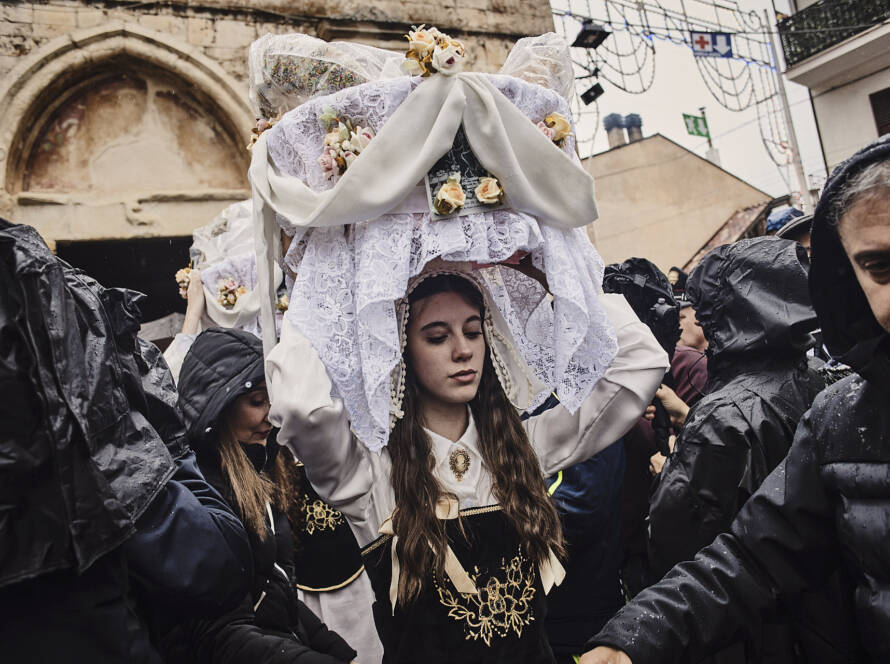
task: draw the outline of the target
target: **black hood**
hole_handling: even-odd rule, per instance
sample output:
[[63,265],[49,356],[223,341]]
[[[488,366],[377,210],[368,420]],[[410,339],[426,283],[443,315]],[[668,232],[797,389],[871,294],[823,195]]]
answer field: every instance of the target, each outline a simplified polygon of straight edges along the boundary
[[798,243],[773,237],[760,237],[718,247],[705,256],[689,278],[687,292],[709,344],[708,354],[713,357],[766,350],[779,351],[790,349],[801,350],[817,324],[807,285],[808,259],[805,249]]
[[236,329],[212,328],[198,335],[183,362],[178,385],[180,406],[187,426],[190,441],[197,451],[208,441],[215,438],[217,421],[223,410],[237,398],[253,389],[265,380],[261,339],[249,333]]
[[836,204],[845,184],[868,165],[890,159],[890,135],[886,135],[858,152],[835,169],[827,182],[814,214],[811,236],[813,268],[810,275],[810,288],[814,306],[821,324],[824,341],[832,356],[850,366],[867,379],[890,373],[890,351],[888,347],[888,333],[881,327],[870,308],[838,236]]

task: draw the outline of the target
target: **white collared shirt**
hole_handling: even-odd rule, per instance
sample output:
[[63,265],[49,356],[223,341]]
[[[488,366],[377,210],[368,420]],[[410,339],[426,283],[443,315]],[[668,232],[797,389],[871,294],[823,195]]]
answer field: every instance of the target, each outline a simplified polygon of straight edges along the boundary
[[[428,429],[424,428],[431,441],[435,463],[433,474],[445,492],[453,493],[458,498],[460,509],[493,505],[497,502],[492,492],[492,484],[490,474],[484,467],[479,445],[478,434],[472,414],[468,408],[468,427],[457,441],[452,441]],[[460,480],[452,470],[451,454],[460,451],[464,451],[469,459],[469,465]]]

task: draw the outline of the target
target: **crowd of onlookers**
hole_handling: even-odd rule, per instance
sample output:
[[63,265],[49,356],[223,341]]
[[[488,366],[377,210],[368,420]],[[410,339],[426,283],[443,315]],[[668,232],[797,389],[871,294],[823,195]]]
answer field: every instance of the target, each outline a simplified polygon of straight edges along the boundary
[[[603,289],[622,295],[669,356],[670,368],[652,404],[617,442],[545,480],[563,526],[566,579],[547,598],[546,634],[558,662],[604,662],[875,662],[890,659],[890,390],[890,141],[885,136],[839,167],[828,182],[814,215],[789,214],[769,235],[716,248],[688,274],[675,267],[665,275],[649,261],[634,259],[607,268]],[[174,380],[158,348],[139,338],[139,295],[103,286],[56,258],[32,228],[0,222],[0,542],[0,631],[5,661],[150,662],[377,662],[389,659],[374,628],[373,594],[356,541],[342,515],[316,495],[308,470],[275,437],[261,341],[249,332],[220,328],[197,331],[203,293],[197,272],[189,290],[186,352]],[[533,416],[560,405],[555,394]]]

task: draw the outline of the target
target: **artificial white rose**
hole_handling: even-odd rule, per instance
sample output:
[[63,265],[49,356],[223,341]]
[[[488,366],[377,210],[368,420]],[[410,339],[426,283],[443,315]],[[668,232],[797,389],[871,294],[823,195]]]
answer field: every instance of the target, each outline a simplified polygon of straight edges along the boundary
[[503,202],[504,193],[497,179],[493,177],[484,177],[480,179],[479,184],[475,189],[475,196],[480,202],[486,205],[492,205]]
[[358,152],[363,151],[374,137],[374,132],[368,127],[357,126],[351,133],[350,140],[353,151]]
[[433,53],[431,64],[438,72],[445,74],[452,74],[457,73],[463,68],[463,49],[458,42],[452,41],[441,46],[437,45]]
[[409,45],[409,49],[418,55],[421,60],[431,53],[436,44],[435,37],[438,32],[435,28],[428,30],[424,30],[421,25],[421,29],[408,32]]
[[441,215],[448,215],[463,207],[466,201],[466,195],[461,186],[460,181],[461,177],[460,173],[453,173],[440,188],[436,194],[434,201],[434,207],[437,213]]

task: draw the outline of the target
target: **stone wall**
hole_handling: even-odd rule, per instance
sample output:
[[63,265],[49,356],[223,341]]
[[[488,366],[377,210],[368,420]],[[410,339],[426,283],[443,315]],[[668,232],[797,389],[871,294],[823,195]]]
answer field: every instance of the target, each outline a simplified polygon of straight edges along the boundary
[[386,48],[400,49],[405,44],[402,36],[409,25],[423,23],[434,25],[465,41],[470,48],[473,69],[492,72],[499,67],[513,42],[520,37],[552,30],[553,24],[548,3],[517,0],[448,0],[438,5],[420,1],[376,0],[367,3],[354,0],[272,0],[265,2],[244,2],[216,0],[191,1],[143,2],[132,8],[121,2],[67,2],[55,0],[51,3],[26,2],[0,5],[0,77],[6,75],[21,57],[47,41],[82,28],[91,28],[115,22],[136,24],[192,46],[221,65],[226,72],[240,81],[246,81],[246,53],[248,45],[261,34],[299,31],[330,40],[355,40]]

